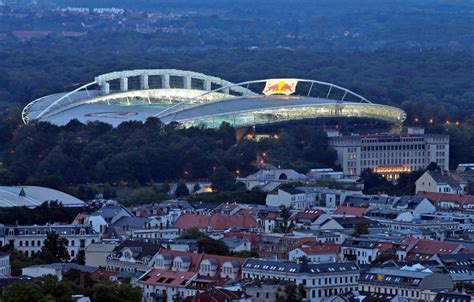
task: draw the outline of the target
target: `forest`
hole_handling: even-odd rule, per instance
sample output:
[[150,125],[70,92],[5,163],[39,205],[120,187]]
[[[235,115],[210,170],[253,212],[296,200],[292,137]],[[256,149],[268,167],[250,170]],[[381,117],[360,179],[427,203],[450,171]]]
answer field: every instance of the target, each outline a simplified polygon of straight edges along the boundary
[[[209,178],[217,168],[222,167],[234,174],[237,170],[243,175],[253,172],[255,168],[251,163],[263,152],[268,154],[267,162],[304,172],[310,168],[334,166],[335,153],[327,147],[326,136],[322,130],[310,125],[285,126],[276,130],[281,139],[256,142],[245,140],[237,144],[233,129],[227,125],[215,130],[196,128],[184,129],[152,119],[144,123],[128,122],[114,129],[107,124],[95,123],[84,125],[74,121],[63,127],[42,123],[25,126],[20,122],[21,108],[30,101],[48,94],[67,91],[91,81],[99,74],[127,69],[170,68],[196,71],[220,77],[233,82],[280,77],[306,78],[329,82],[350,89],[374,102],[402,107],[408,115],[405,125],[419,125],[427,128],[427,132],[450,134],[451,168],[462,162],[474,162],[474,56],[471,49],[474,40],[470,25],[472,4],[465,2],[440,1],[428,4],[420,0],[394,1],[384,6],[373,0],[365,0],[365,7],[350,1],[295,1],[292,12],[285,9],[286,2],[277,0],[254,3],[246,0],[214,2],[206,0],[183,5],[183,1],[121,1],[59,0],[55,1],[37,1],[37,7],[0,7],[4,15],[0,22],[0,184],[35,184],[59,188],[94,183],[113,185],[120,183],[140,185],[175,180]],[[92,7],[100,4],[124,7],[124,16],[73,16],[58,12],[52,3],[64,8],[68,5]],[[18,30],[51,30],[52,34],[40,39],[16,39],[12,32]],[[85,35],[77,37],[64,37],[60,31],[86,31]],[[135,30],[143,26],[151,30],[145,33]],[[92,193],[82,189],[85,196]]]

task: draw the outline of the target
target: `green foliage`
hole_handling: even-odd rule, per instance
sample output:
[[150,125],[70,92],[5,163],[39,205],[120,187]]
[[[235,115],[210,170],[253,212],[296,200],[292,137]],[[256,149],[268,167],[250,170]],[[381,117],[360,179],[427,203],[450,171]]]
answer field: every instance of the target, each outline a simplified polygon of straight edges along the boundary
[[55,222],[62,223],[69,223],[76,217],[78,213],[86,211],[91,212],[95,211],[95,208],[75,208],[65,207],[55,201],[43,203],[41,206],[31,209],[26,207],[6,207],[0,208],[0,221],[5,224],[33,225],[32,224],[42,225]]
[[279,225],[275,227],[274,232],[279,233],[290,233],[294,230],[294,225],[293,221],[288,220],[291,216],[291,207],[281,206],[280,207],[280,215],[282,219],[282,221]]
[[359,236],[364,234],[368,234],[369,232],[369,227],[367,223],[359,222],[355,224],[353,234],[352,232],[352,236],[358,237]]
[[92,301],[97,302],[111,302],[115,301],[132,302],[140,302],[142,298],[142,292],[140,287],[136,287],[129,284],[121,284],[117,282],[113,282],[105,280],[100,283],[96,284],[93,288],[85,290],[86,295],[90,297]]
[[239,251],[237,252],[233,252],[231,255],[231,256],[243,258],[258,258],[259,256],[257,252],[249,251]]
[[202,232],[197,228],[188,228],[190,229],[186,229],[182,235],[178,238],[183,239],[192,239],[197,240],[203,238],[207,238],[208,236]]
[[68,240],[64,238],[59,236],[56,232],[52,232],[47,235],[47,237],[44,242],[44,244],[40,252],[36,256],[36,258],[40,259],[46,263],[64,262],[69,261],[70,257],[67,248]]
[[198,241],[198,251],[201,253],[205,253],[217,255],[231,255],[227,245],[221,241],[213,239],[208,236],[196,228],[189,228],[178,238],[183,239],[193,239]]
[[187,187],[185,182],[181,180],[177,183],[176,191],[175,189],[175,195],[176,197],[180,197],[189,196],[189,190]]
[[83,291],[76,285],[67,280],[58,281],[56,276],[49,275],[42,278],[37,284],[33,283],[22,283],[14,284],[5,289],[2,294],[1,301],[22,302],[36,301],[41,302],[53,301],[58,302],[72,302],[72,295],[77,294]]
[[219,166],[211,175],[210,178],[211,184],[211,188],[215,191],[219,192],[226,191],[230,191],[234,190],[235,186],[236,176],[223,166]]

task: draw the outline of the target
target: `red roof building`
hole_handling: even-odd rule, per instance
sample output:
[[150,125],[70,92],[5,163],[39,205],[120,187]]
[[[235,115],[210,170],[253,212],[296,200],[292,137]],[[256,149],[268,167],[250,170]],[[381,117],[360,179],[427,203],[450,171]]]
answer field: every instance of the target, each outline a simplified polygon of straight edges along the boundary
[[406,258],[407,261],[422,261],[429,260],[433,256],[437,254],[443,255],[450,254],[456,254],[464,247],[460,244],[454,243],[449,243],[436,240],[416,239],[411,237],[407,237],[400,243],[407,244],[409,249]]
[[197,228],[205,230],[209,229],[216,230],[225,230],[231,228],[241,228],[246,229],[257,228],[258,224],[254,216],[245,213],[237,215],[229,216],[220,214],[206,215],[193,214],[189,213],[185,213],[179,217],[175,224],[175,227],[181,229]]
[[367,208],[355,207],[339,206],[341,207],[338,207],[334,213],[334,214],[338,215],[349,216],[360,217],[364,216],[368,209]]
[[445,193],[429,192],[418,192],[416,196],[424,197],[431,201],[439,209],[445,210],[466,211],[474,211],[474,195],[461,195]]

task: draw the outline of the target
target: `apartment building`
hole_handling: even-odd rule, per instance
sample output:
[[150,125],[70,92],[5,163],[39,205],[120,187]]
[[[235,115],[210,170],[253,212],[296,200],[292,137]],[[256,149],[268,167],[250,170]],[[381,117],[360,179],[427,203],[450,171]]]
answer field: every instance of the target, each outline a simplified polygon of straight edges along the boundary
[[329,138],[329,145],[337,151],[338,158],[336,163],[340,164],[345,175],[354,177],[360,175],[363,170],[370,169],[375,172],[381,174],[389,180],[397,180],[400,174],[423,169],[432,162],[436,163],[445,170],[449,169],[449,135],[425,134],[422,129],[415,129],[409,128],[407,134],[403,135],[392,135],[388,134],[380,135],[365,135],[337,136]]

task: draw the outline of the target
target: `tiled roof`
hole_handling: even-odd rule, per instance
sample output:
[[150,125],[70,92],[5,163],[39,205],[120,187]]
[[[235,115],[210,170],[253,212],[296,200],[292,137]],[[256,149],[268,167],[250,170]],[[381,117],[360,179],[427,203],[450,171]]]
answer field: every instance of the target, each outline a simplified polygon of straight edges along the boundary
[[235,215],[231,216],[223,215],[219,214],[207,215],[202,215],[186,213],[179,217],[174,226],[181,229],[187,229],[195,227],[203,229],[210,227],[214,230],[222,230],[230,228],[254,228],[258,226],[256,219],[252,215],[248,214]]
[[340,249],[340,245],[332,244],[324,244],[322,245],[318,245],[306,247],[300,247],[301,250],[305,253],[310,255],[321,254],[326,254],[339,253]]
[[427,171],[424,173],[427,173],[435,180],[437,184],[446,184],[450,185],[453,189],[457,189],[460,190],[461,188],[460,184],[463,183],[467,183],[463,176],[456,172],[452,172],[448,171],[449,172],[433,171]]
[[[432,255],[438,254],[442,255],[455,253],[461,246],[460,244],[443,242],[437,240],[415,239],[418,240],[414,244],[413,248],[411,248],[407,255],[407,260],[425,260],[429,259]],[[401,242],[407,244],[411,244],[415,241],[411,237],[407,237]]]
[[417,195],[418,196],[424,197],[428,199],[434,203],[439,207],[441,202],[457,202],[459,205],[464,206],[470,204],[474,204],[474,195],[461,195],[445,193],[429,192],[418,192]]
[[335,214],[340,215],[344,215],[360,217],[364,216],[368,209],[367,208],[355,207],[339,206],[334,213]]

